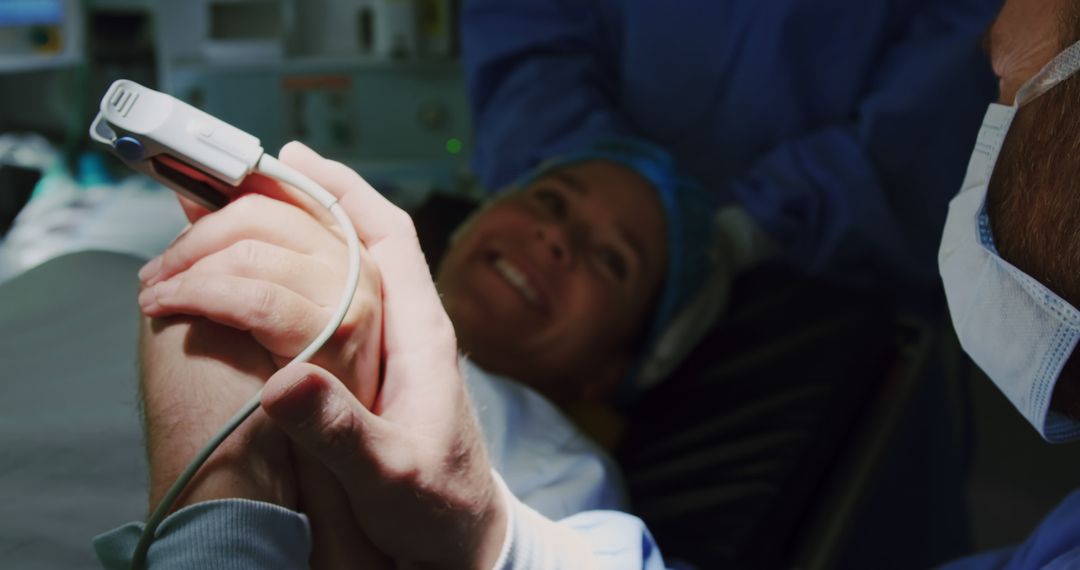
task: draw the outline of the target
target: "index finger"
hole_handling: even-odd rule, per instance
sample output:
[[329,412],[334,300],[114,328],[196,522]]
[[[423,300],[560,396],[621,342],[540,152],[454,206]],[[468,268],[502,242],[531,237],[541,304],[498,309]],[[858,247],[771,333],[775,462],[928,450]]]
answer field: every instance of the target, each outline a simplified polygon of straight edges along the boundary
[[280,161],[302,173],[334,195],[353,221],[360,239],[370,248],[380,241],[401,234],[413,234],[411,219],[406,213],[383,196],[356,172],[342,163],[326,159],[301,143],[294,141],[285,145],[279,154]]
[[325,226],[331,226],[336,225],[336,221],[331,213],[313,198],[300,190],[258,172],[253,172],[242,181],[238,189],[242,194],[254,193],[261,194],[275,200],[296,206],[312,215]]
[[[315,200],[301,191],[258,172],[253,172],[246,176],[237,187],[231,187],[204,174],[189,168],[192,177],[212,185],[231,202],[246,194],[260,194],[303,209],[318,220],[324,225],[330,226],[335,223],[333,216]],[[187,197],[177,191],[176,196],[189,222],[194,223],[213,211]]]

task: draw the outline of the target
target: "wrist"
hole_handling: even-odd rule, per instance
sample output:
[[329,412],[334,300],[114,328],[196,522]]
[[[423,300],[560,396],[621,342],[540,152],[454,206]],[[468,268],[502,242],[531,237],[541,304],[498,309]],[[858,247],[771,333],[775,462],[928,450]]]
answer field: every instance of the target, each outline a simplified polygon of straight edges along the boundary
[[258,421],[264,424],[256,427],[255,431],[276,433],[262,433],[257,438],[243,437],[240,444],[219,450],[212,455],[191,483],[191,489],[180,497],[175,508],[218,499],[246,499],[273,504],[292,510],[297,510],[297,485],[292,467],[288,444],[284,437],[271,426],[266,425],[265,418],[249,418],[249,422]]
[[[223,499],[245,499],[273,504],[296,511],[298,494],[287,440],[262,418],[249,418],[246,422],[259,425],[243,426],[229,438],[237,438],[224,444],[210,456],[172,506],[170,512],[199,503]],[[197,449],[192,449],[190,454],[175,458],[168,470],[153,469],[150,493],[151,509],[155,508],[194,455]]]

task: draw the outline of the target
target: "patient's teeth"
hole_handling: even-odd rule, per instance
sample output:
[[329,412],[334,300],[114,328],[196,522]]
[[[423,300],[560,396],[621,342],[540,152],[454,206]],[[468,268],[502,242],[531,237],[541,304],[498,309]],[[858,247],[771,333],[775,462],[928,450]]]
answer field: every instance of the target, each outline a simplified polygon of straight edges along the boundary
[[535,290],[533,289],[524,273],[501,257],[494,261],[494,266],[505,279],[517,288],[528,301],[535,304],[539,302],[539,298]]

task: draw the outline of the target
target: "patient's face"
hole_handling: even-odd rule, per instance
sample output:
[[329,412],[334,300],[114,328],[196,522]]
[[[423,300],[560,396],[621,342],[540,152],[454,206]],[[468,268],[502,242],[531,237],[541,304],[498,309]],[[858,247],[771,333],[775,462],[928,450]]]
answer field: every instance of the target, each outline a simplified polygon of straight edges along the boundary
[[647,181],[629,169],[608,161],[590,161],[568,166],[486,206],[459,232],[439,268],[437,281],[447,311],[454,324],[462,350],[488,371],[505,375],[530,385],[558,401],[600,396],[625,373],[636,340],[641,336],[666,269],[667,251],[665,220],[660,200]]

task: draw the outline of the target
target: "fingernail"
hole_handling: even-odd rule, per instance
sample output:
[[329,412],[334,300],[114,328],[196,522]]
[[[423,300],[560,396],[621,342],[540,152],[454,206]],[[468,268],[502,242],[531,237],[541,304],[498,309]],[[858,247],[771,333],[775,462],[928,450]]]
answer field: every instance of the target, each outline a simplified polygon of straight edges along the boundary
[[148,314],[155,312],[160,306],[160,299],[174,295],[179,285],[178,281],[174,279],[162,282],[150,287],[143,289],[138,296],[138,302],[142,311]]
[[157,256],[149,261],[139,270],[138,275],[141,282],[145,285],[152,285],[155,283],[150,280],[157,276],[161,268],[161,256]]
[[146,288],[141,291],[138,296],[138,303],[141,309],[145,312],[149,312],[156,304],[157,295],[155,289],[151,287],[152,288]]

